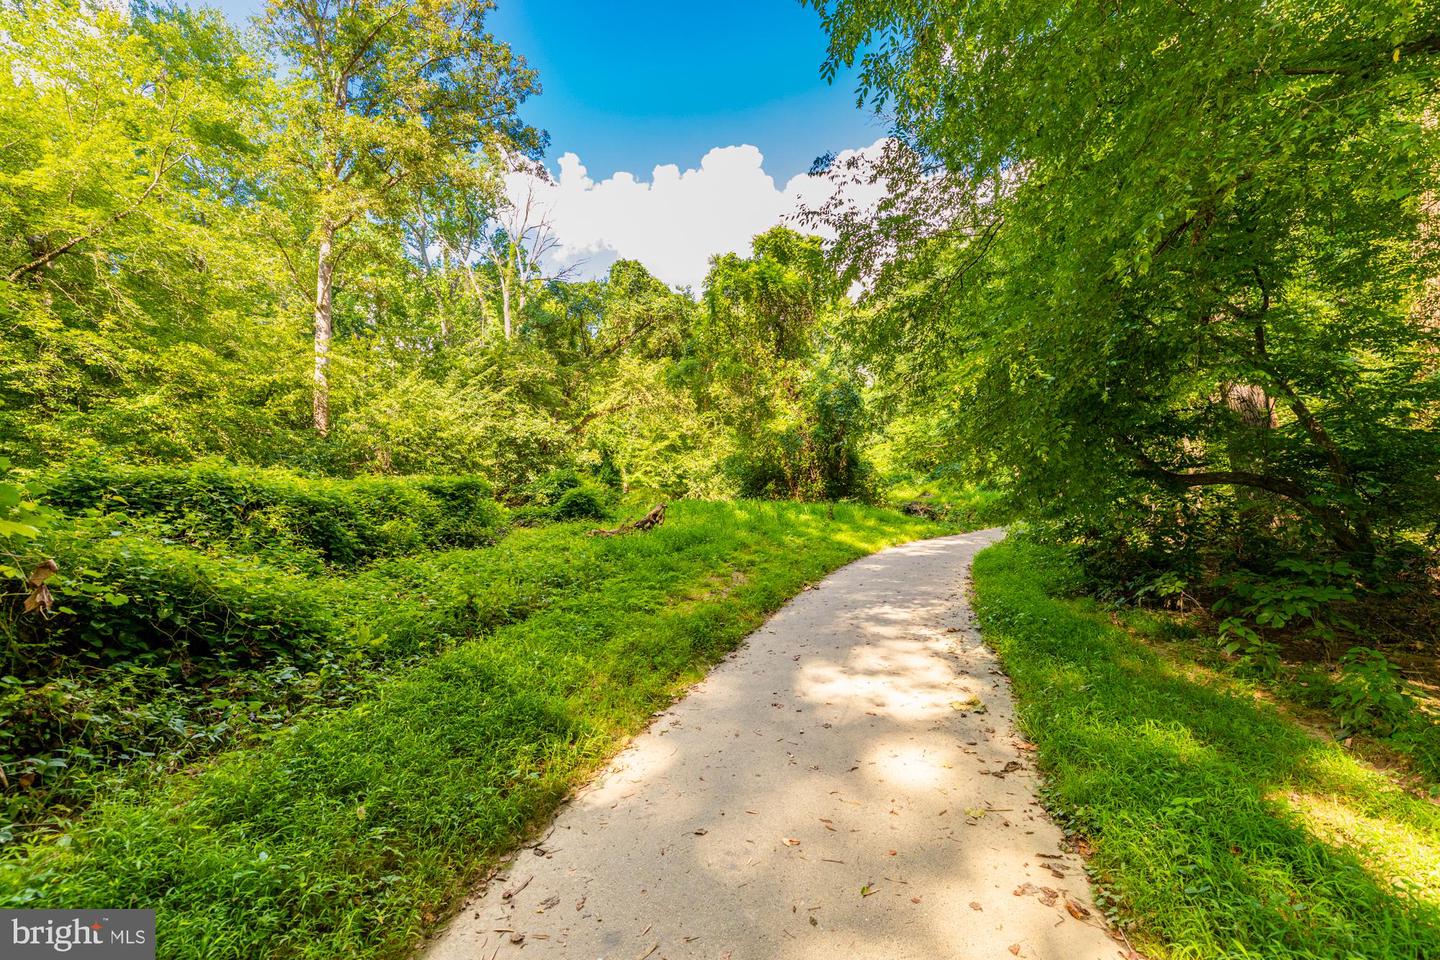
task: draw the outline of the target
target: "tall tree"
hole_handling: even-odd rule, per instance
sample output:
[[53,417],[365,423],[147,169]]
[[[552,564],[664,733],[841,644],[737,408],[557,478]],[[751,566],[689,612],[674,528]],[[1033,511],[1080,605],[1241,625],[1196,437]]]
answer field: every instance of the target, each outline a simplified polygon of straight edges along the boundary
[[247,458],[279,416],[288,364],[274,360],[290,333],[274,320],[277,270],[257,231],[255,162],[261,152],[250,137],[267,91],[264,63],[247,53],[223,15],[171,5],[135,3],[123,13],[106,4],[59,0],[0,4],[0,260],[0,448],[23,463],[95,449],[97,445],[133,443],[155,455],[189,456],[219,452]]
[[[812,0],[832,36],[828,70],[859,60],[865,93],[892,113],[898,142],[877,171],[893,188],[877,219],[828,210],[843,235],[835,250],[873,278],[866,322],[886,341],[914,347],[932,375],[916,382],[977,470],[1016,481],[1034,506],[1093,531],[1219,505],[1270,512],[1256,527],[1312,528],[1344,553],[1372,554],[1378,534],[1428,526],[1440,496],[1433,465],[1440,453],[1433,424],[1440,393],[1423,371],[1436,346],[1435,331],[1413,321],[1411,308],[1437,267],[1420,239],[1423,191],[1438,157],[1435,130],[1422,119],[1435,109],[1440,71],[1440,7],[1401,0],[1201,0],[1179,4],[1024,4],[987,0],[939,5],[921,0]],[[886,217],[901,224],[904,243],[884,246]],[[877,273],[865,255],[876,249],[890,257]]]
[[403,198],[415,195],[416,187],[465,162],[505,163],[510,155],[539,153],[544,137],[518,120],[517,109],[539,87],[533,70],[484,28],[493,0],[271,0],[262,28],[286,65],[282,131],[275,141],[275,159],[284,172],[284,188],[304,223],[314,265],[313,328],[313,428],[323,436],[330,430],[329,371],[337,276],[358,230],[405,214]]

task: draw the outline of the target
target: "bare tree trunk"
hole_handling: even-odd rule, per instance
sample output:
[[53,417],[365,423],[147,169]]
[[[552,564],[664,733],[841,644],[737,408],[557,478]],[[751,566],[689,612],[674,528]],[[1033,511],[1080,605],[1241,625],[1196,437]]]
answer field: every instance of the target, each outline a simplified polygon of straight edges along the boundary
[[512,316],[510,298],[510,285],[506,270],[502,269],[499,273],[500,278],[503,324],[503,335],[508,342],[512,335]]
[[[447,249],[442,246],[441,251],[441,282],[437,285],[437,309],[442,345],[448,345],[450,334],[446,305],[446,301],[449,295],[453,295],[453,286],[451,282],[451,276],[450,263]],[[427,273],[429,268],[427,256]]]
[[317,277],[314,313],[313,425],[321,437],[328,435],[330,424],[328,369],[330,347],[333,331],[333,282],[334,272],[333,249],[334,227],[328,221],[322,225],[317,257]]

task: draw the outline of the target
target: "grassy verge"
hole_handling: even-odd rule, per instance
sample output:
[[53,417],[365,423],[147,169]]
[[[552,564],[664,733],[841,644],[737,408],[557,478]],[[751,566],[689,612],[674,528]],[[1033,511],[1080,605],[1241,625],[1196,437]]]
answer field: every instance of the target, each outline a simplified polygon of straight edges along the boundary
[[[554,589],[523,618],[461,641],[379,687],[359,703],[303,721],[276,737],[145,788],[101,800],[66,835],[38,843],[0,867],[0,906],[147,906],[158,909],[161,957],[394,957],[404,955],[449,909],[482,871],[552,810],[570,788],[803,584],[860,555],[939,530],[885,511],[838,505],[831,520],[822,505],[675,503],[664,527],[642,536],[586,539],[575,526],[550,567],[507,572],[457,553],[426,561],[447,576],[394,572],[395,591],[413,606],[481,611],[497,577],[550,578]],[[419,648],[413,629],[404,646]]]
[[1023,727],[1037,745],[1052,810],[1093,848],[1090,864],[1106,911],[1129,928],[1136,945],[1157,958],[1414,958],[1440,956],[1440,807],[1410,794],[1333,743],[1307,731],[1245,684],[1145,645],[1088,601],[1065,599],[1067,572],[1061,553],[1012,541],[983,552],[975,563],[976,606],[987,640],[998,650],[1013,680]]
[[970,530],[1003,525],[1014,520],[1015,512],[1006,494],[998,490],[961,483],[947,477],[897,480],[884,491],[885,502],[909,514],[932,517]]

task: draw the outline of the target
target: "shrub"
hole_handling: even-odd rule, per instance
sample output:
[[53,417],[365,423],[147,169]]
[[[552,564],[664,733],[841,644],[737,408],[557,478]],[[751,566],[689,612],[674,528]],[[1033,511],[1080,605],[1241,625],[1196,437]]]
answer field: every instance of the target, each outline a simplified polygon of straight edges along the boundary
[[583,481],[573,468],[561,468],[546,474],[523,488],[522,497],[527,504],[540,507],[554,507],[564,494],[580,486]]
[[1364,732],[1386,737],[1402,728],[1415,715],[1416,707],[1398,668],[1379,651],[1357,646],[1343,656],[1339,680],[1334,685],[1329,706],[1339,721],[1343,735]]
[[580,487],[566,491],[552,509],[552,517],[559,521],[569,521],[585,519],[600,519],[606,516],[607,512],[600,493],[596,490],[588,487]]
[[563,468],[551,472],[526,486],[520,493],[523,503],[514,513],[515,521],[522,525],[533,525],[548,522],[560,522],[604,518],[608,513],[608,505],[613,502],[614,493],[602,485],[584,478],[573,468]]
[[353,567],[374,559],[434,548],[480,546],[495,540],[505,519],[503,509],[491,499],[490,487],[476,477],[361,478],[352,480],[312,479],[279,469],[241,469],[207,461],[190,466],[112,466],[92,461],[70,465],[50,484],[45,498],[67,512],[118,511],[150,526],[158,536],[205,547],[256,555],[285,568],[315,571],[317,566]]
[[183,546],[161,543],[134,534],[119,540],[84,530],[55,534],[44,541],[62,571],[51,582],[57,605],[52,614],[20,613],[18,598],[12,598],[6,619],[16,628],[18,641],[4,665],[7,672],[20,676],[48,674],[62,665],[93,667],[119,663],[164,666],[186,677],[257,664],[284,654],[303,657],[333,635],[337,625],[321,593],[302,579],[251,560],[213,558]]

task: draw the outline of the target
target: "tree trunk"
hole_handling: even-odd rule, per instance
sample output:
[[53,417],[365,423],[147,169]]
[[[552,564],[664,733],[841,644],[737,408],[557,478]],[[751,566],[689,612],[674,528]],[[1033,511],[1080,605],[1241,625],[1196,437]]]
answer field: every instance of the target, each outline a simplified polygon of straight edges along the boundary
[[334,227],[328,222],[322,226],[317,256],[317,279],[314,312],[313,427],[321,437],[328,435],[330,424],[328,369],[330,346],[333,330],[333,279],[334,273],[333,250]]
[[[442,345],[448,345],[450,337],[450,332],[446,306],[446,300],[453,295],[453,285],[451,281],[451,271],[447,248],[441,247],[441,282],[436,286],[437,292],[437,309]],[[428,271],[428,257],[427,259],[427,273]]]
[[503,268],[500,272],[500,279],[502,299],[503,334],[507,341],[512,337],[512,318],[510,298],[510,285],[506,272]]

